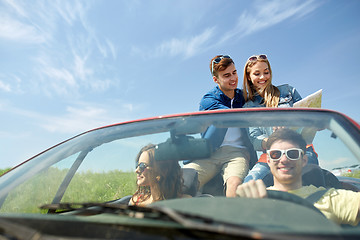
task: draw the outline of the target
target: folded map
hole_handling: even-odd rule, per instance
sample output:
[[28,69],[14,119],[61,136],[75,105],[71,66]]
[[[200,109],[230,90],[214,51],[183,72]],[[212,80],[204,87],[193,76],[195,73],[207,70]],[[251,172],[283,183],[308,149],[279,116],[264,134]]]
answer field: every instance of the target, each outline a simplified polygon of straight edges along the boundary
[[321,89],[316,92],[310,95],[309,95],[301,100],[295,103],[294,103],[293,107],[297,107],[301,108],[303,107],[316,108],[321,108],[322,93],[322,89]]

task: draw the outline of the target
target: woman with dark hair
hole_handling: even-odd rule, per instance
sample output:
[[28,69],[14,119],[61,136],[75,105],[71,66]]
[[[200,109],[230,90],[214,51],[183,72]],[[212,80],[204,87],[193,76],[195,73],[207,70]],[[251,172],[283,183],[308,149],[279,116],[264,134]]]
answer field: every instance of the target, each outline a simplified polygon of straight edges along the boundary
[[182,191],[183,181],[181,167],[177,161],[156,161],[154,157],[155,149],[155,145],[149,144],[141,149],[136,158],[136,167],[135,171],[137,175],[137,182],[138,188],[130,200],[129,205],[146,205],[157,201],[183,197]]

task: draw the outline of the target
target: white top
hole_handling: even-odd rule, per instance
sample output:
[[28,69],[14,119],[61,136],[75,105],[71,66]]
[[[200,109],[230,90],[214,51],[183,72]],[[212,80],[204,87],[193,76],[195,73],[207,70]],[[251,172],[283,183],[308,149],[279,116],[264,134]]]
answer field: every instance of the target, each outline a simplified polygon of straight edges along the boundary
[[[220,147],[225,146],[230,146],[240,148],[244,148],[244,147],[241,136],[241,132],[240,128],[228,128],[224,138],[223,142]],[[231,99],[231,108],[233,108],[233,100],[235,99]]]

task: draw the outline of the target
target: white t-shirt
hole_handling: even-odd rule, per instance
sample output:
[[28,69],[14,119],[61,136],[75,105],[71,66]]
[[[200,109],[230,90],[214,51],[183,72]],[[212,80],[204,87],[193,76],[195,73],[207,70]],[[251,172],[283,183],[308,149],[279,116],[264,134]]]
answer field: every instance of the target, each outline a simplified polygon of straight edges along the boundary
[[[360,203],[360,192],[355,192],[348,190],[331,188],[313,205],[317,208],[329,219],[339,224],[349,224],[355,226],[359,224],[359,220],[358,211]],[[299,189],[288,191],[289,192],[304,198],[317,191],[324,189],[326,188],[321,187],[316,187],[312,185],[308,186],[304,186]],[[273,186],[266,188],[272,190],[277,190]]]
[[[242,141],[242,136],[240,128],[228,128],[224,138],[223,142],[220,147],[225,146],[230,146],[240,148],[245,148]],[[233,108],[233,100],[235,99],[231,99],[231,108]]]

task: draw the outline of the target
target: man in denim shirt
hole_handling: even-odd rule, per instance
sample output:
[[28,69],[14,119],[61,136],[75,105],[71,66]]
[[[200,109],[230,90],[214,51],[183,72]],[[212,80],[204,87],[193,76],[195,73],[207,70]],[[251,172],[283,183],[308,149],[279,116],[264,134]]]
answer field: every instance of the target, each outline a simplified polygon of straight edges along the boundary
[[[235,128],[217,128],[211,125],[203,135],[203,137],[209,139],[213,152],[209,159],[196,160],[189,163],[184,166],[186,168],[193,168],[197,171],[199,176],[200,188],[212,178],[221,171],[226,189],[225,195],[228,197],[236,197],[235,191],[238,185],[241,184],[248,171],[249,167],[250,156],[256,159],[253,149],[245,129]],[[238,82],[238,77],[234,62],[229,55],[218,55],[210,60],[210,68],[213,79],[217,86],[204,95],[201,100],[199,110],[211,110],[237,108],[241,108],[245,102],[241,90],[237,88]]]

